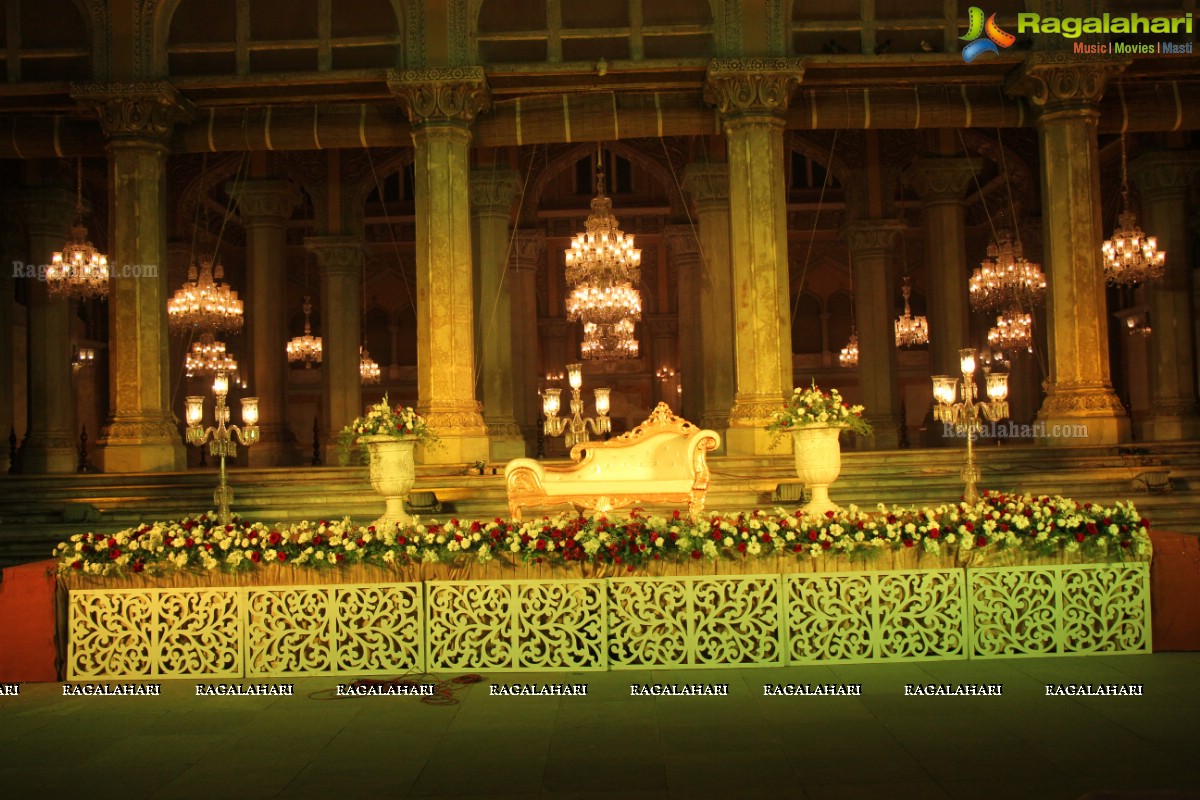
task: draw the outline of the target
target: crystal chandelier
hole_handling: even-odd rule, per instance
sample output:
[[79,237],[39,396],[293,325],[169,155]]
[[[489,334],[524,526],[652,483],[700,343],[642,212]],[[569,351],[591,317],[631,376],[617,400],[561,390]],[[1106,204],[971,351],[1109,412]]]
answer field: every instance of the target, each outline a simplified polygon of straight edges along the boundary
[[1137,226],[1136,216],[1130,207],[1125,142],[1125,137],[1122,133],[1121,143],[1122,197],[1123,209],[1118,218],[1118,223],[1111,239],[1104,242],[1102,248],[1105,275],[1108,283],[1118,285],[1133,285],[1162,278],[1165,272],[1165,252],[1157,250],[1157,237],[1147,235]]
[[849,339],[847,343],[841,350],[839,356],[839,365],[844,368],[848,368],[857,367],[859,362],[859,346],[856,332],[852,331]]
[[194,262],[189,268],[187,280],[167,303],[169,328],[176,333],[184,332],[192,328],[216,332],[238,333],[243,326],[243,302],[227,283],[221,283],[225,273],[220,262],[214,268],[208,259],[201,259],[199,269]]
[[360,345],[360,369],[361,383],[365,385],[374,385],[381,383],[381,367],[370,356],[369,352],[365,345]]
[[636,358],[639,353],[639,341],[633,337],[634,325],[630,319],[623,319],[614,324],[599,324],[588,322],[584,324],[584,338],[581,344],[581,354],[584,359],[606,361]]
[[1005,351],[1014,351],[1023,349],[1032,353],[1032,314],[1022,312],[1020,308],[1014,306],[997,317],[997,326],[989,329],[988,334],[989,345],[996,350]]
[[969,279],[970,306],[977,311],[999,311],[1010,307],[1015,303],[1024,308],[1033,308],[1041,303],[1046,289],[1046,279],[1039,266],[1023,258],[1021,243],[1013,240],[1012,231],[1002,229],[997,235],[997,241],[990,244],[987,249],[987,257]]
[[82,163],[80,158],[77,162],[77,187],[76,218],[69,238],[61,252],[52,253],[52,262],[46,272],[47,289],[51,297],[76,297],[82,299],[97,297],[106,300],[108,292],[109,270],[106,256],[98,252],[88,239],[88,232],[83,223],[82,184]]
[[904,314],[895,321],[895,338],[897,347],[912,347],[928,344],[929,340],[928,324],[925,315],[915,317],[911,314],[910,303],[911,287],[909,278],[905,275],[902,291],[904,302]]
[[322,337],[314,337],[311,332],[311,307],[310,297],[306,296],[304,300],[303,309],[305,316],[304,335],[292,338],[287,345],[287,352],[289,363],[302,362],[306,369],[311,367],[313,363],[321,363],[322,357]]
[[603,167],[598,160],[597,193],[590,203],[592,211],[585,223],[585,232],[573,236],[570,248],[565,251],[566,279],[571,289],[566,301],[567,319],[584,322],[585,334],[582,358],[607,360],[636,357],[638,350],[637,341],[632,338],[634,322],[641,319],[641,297],[636,287],[640,281],[640,250],[635,248],[633,238],[619,229],[617,219],[611,214],[612,202],[606,194]]
[[237,361],[226,350],[226,345],[222,342],[216,340],[213,333],[205,332],[201,336],[199,341],[192,344],[190,352],[186,355],[185,368],[187,377],[208,376],[214,376],[221,373],[230,374],[236,374],[238,369]]

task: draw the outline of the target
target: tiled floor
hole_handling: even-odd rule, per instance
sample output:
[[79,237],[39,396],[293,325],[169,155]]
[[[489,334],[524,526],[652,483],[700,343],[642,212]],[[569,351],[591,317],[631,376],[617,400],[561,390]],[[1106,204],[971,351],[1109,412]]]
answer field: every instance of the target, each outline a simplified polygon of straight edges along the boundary
[[[0,697],[0,798],[25,798],[315,798],[470,797],[555,799],[868,798],[1200,798],[1200,653],[824,667],[553,674],[493,674],[457,693],[457,705],[428,705],[410,697],[319,698],[333,679],[297,679],[295,698],[196,698],[193,681],[165,681],[161,698],[65,698],[59,684],[23,684],[20,697]],[[1045,683],[1143,683],[1145,697],[1078,698],[1045,697]],[[630,697],[630,683],[729,683],[728,698]],[[493,697],[487,683],[587,682],[588,697]],[[862,683],[862,697],[763,697],[763,683]],[[905,683],[1003,683],[1003,697],[905,697]]]

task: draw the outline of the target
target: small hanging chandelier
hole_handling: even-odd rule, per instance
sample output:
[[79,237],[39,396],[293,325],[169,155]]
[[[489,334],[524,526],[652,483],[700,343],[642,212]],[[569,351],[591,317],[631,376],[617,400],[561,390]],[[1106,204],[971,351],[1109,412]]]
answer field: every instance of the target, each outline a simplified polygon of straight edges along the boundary
[[187,280],[168,302],[167,306],[169,326],[173,332],[181,333],[193,328],[209,331],[235,334],[241,330],[244,319],[243,302],[227,283],[222,283],[224,275],[223,266],[218,262],[215,269],[209,260],[201,259],[199,267],[194,263],[189,267]]
[[1023,257],[1021,243],[1013,239],[1012,232],[1006,229],[997,232],[997,240],[987,247],[987,256],[969,279],[969,295],[972,308],[977,311],[998,311],[1009,308],[1015,303],[1023,308],[1034,308],[1042,302],[1047,284],[1045,276],[1038,266]]
[[1014,306],[997,317],[997,325],[988,330],[988,343],[994,350],[1010,352],[1024,349],[1028,352],[1032,352],[1032,315],[1024,312],[1018,307]]
[[623,319],[614,324],[599,324],[590,322],[584,323],[584,338],[581,344],[581,354],[584,360],[607,361],[636,358],[639,353],[639,341],[633,337],[634,325],[630,319]]
[[847,343],[841,350],[839,354],[839,365],[844,368],[850,368],[857,367],[859,363],[859,346],[856,332],[852,330],[852,332]]
[[370,356],[369,352],[365,345],[360,345],[360,369],[361,383],[364,385],[374,385],[381,383],[381,367]]
[[46,272],[47,289],[51,297],[76,297],[82,299],[97,297],[103,300],[107,298],[109,275],[107,257],[99,252],[88,239],[88,232],[83,223],[82,182],[82,160],[77,159],[77,181],[76,216],[69,239],[63,247],[62,251],[53,253],[52,262]]
[[290,363],[302,362],[306,369],[311,368],[313,363],[322,363],[322,337],[314,337],[311,332],[311,312],[312,308],[309,295],[304,298],[303,310],[305,315],[304,334],[293,338],[287,343],[287,355]]
[[1130,207],[1125,140],[1123,133],[1121,139],[1122,211],[1119,215],[1117,226],[1111,238],[1103,243],[1102,248],[1105,275],[1108,282],[1115,285],[1133,285],[1162,278],[1165,273],[1165,252],[1157,250],[1157,239],[1153,236],[1147,236],[1137,224],[1136,216]]
[[611,214],[612,202],[606,194],[603,166],[598,154],[597,193],[590,203],[592,211],[585,223],[585,232],[575,235],[565,253],[567,283],[571,286],[566,302],[568,320],[584,322],[585,335],[582,357],[586,359],[611,360],[636,357],[638,350],[637,341],[633,339],[633,323],[641,319],[641,297],[636,287],[640,281],[640,250],[634,247],[634,239],[619,229],[617,219]]
[[216,340],[212,332],[204,332],[198,342],[193,343],[190,350],[185,359],[185,369],[187,377],[212,376],[222,373],[233,375],[237,373],[238,368],[237,361],[227,352],[225,343]]
[[915,317],[911,314],[910,303],[911,288],[909,276],[904,276],[902,292],[904,303],[904,314],[895,321],[895,337],[897,347],[913,347],[928,344],[929,336],[927,319],[924,315]]

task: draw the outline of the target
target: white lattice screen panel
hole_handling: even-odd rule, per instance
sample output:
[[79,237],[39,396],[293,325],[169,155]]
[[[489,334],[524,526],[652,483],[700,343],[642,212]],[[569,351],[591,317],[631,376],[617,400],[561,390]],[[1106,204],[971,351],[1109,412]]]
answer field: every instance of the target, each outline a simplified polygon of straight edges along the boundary
[[212,677],[236,677],[242,675],[243,653],[240,592],[236,589],[136,589],[138,590],[71,591],[68,620],[69,640],[67,679],[72,680],[197,676]]
[[780,575],[739,575],[726,577],[615,578],[609,580],[609,661],[613,668],[750,666],[782,663]]
[[596,580],[518,581],[467,581],[429,582],[427,588],[429,669],[573,670],[605,669],[605,582]]
[[1149,565],[1144,562],[1102,565],[1066,565],[1027,567],[981,568],[968,570],[968,594],[972,619],[971,658],[1149,652],[1151,648]]
[[893,661],[931,659],[952,660],[966,658],[966,621],[963,570],[921,570],[787,575],[785,581],[787,609],[787,651],[789,663]]
[[421,583],[399,583],[391,584],[265,587],[246,588],[246,676],[276,677],[330,674],[363,675],[396,675],[424,669],[424,619]]

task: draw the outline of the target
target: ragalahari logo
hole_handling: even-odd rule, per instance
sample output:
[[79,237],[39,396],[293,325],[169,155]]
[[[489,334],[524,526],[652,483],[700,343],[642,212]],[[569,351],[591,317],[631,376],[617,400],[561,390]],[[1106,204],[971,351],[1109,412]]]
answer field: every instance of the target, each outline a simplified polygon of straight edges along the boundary
[[967,33],[959,38],[970,43],[962,48],[962,55],[965,62],[970,63],[983,53],[988,52],[999,55],[999,48],[1008,48],[1015,42],[1016,37],[1000,28],[995,21],[995,13],[985,19],[983,9],[973,6],[969,10],[969,27]]

